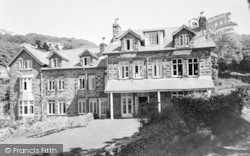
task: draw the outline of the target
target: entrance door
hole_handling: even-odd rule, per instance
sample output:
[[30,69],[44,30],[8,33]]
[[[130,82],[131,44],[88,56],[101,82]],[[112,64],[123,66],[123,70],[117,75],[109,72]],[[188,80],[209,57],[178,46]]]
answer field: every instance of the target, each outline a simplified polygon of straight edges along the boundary
[[122,117],[133,117],[133,100],[132,96],[125,96],[121,98],[122,112]]
[[95,99],[90,99],[89,104],[89,112],[94,114],[98,114],[98,110],[97,109],[98,105],[97,104],[97,100]]

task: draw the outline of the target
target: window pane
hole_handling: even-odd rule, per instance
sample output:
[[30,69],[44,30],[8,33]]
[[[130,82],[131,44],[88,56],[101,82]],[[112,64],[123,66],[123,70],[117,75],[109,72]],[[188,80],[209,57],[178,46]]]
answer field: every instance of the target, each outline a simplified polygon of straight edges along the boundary
[[130,98],[128,98],[128,113],[132,113],[132,99]]
[[198,75],[198,64],[194,64],[194,75]]
[[178,74],[179,76],[183,74],[182,69],[182,65],[178,65]]
[[192,72],[193,72],[193,68],[192,64],[189,64],[189,75],[193,75]]

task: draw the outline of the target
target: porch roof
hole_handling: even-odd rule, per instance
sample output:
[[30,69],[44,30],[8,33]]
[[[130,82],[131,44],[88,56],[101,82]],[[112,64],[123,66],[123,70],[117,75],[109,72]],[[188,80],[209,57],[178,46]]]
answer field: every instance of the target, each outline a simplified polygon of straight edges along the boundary
[[152,79],[134,80],[136,79],[130,80],[109,80],[105,88],[105,93],[119,93],[138,92],[144,92],[165,91],[169,91],[190,90],[197,90],[210,89],[214,89],[214,84],[212,79],[211,76],[202,76],[204,77],[192,78],[176,78],[156,79]]

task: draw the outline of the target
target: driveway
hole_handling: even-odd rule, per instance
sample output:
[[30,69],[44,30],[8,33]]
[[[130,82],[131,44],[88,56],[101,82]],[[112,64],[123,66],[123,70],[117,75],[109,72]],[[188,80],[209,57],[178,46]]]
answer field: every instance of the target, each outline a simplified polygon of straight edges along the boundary
[[76,148],[80,148],[84,150],[95,149],[101,148],[105,146],[109,142],[113,140],[131,136],[136,132],[137,132],[140,125],[137,119],[120,119],[114,120],[107,119],[103,120],[97,120],[91,121],[87,127],[76,128],[72,129],[68,129],[63,131],[39,138],[29,138],[23,137],[10,139],[0,142],[0,144],[63,144],[64,152],[69,151]]

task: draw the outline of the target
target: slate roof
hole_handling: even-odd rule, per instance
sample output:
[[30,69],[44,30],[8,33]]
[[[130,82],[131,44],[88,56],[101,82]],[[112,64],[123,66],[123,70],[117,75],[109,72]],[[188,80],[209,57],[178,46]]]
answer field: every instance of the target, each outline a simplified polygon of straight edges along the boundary
[[114,80],[110,80],[108,81],[105,89],[105,93],[111,93],[109,92],[118,93],[132,92],[131,91],[135,92],[139,92],[160,91],[165,91],[194,90],[214,89],[214,85],[211,76],[201,76],[203,77],[193,78],[177,78],[157,79],[153,79],[133,80],[124,80],[120,81]]
[[[133,32],[140,36],[143,41],[145,38],[144,32],[160,31],[164,31],[164,36],[163,45],[153,45],[143,46],[139,47],[139,50],[133,51],[131,52],[142,52],[153,51],[170,50],[174,50],[178,49],[174,47],[173,40],[173,35],[181,29],[187,27],[181,26],[183,27],[173,27],[165,28],[149,29],[137,30],[133,30]],[[200,36],[202,37],[194,37],[194,47],[192,48],[207,48],[214,47],[216,46],[213,40],[207,40],[205,36]],[[107,47],[104,52],[104,54],[120,53],[124,53],[121,50],[121,43],[120,41],[118,42],[111,42]],[[127,31],[121,31],[120,33],[120,37],[123,37],[125,33],[129,32]],[[190,30],[190,31],[194,32],[191,30]]]

